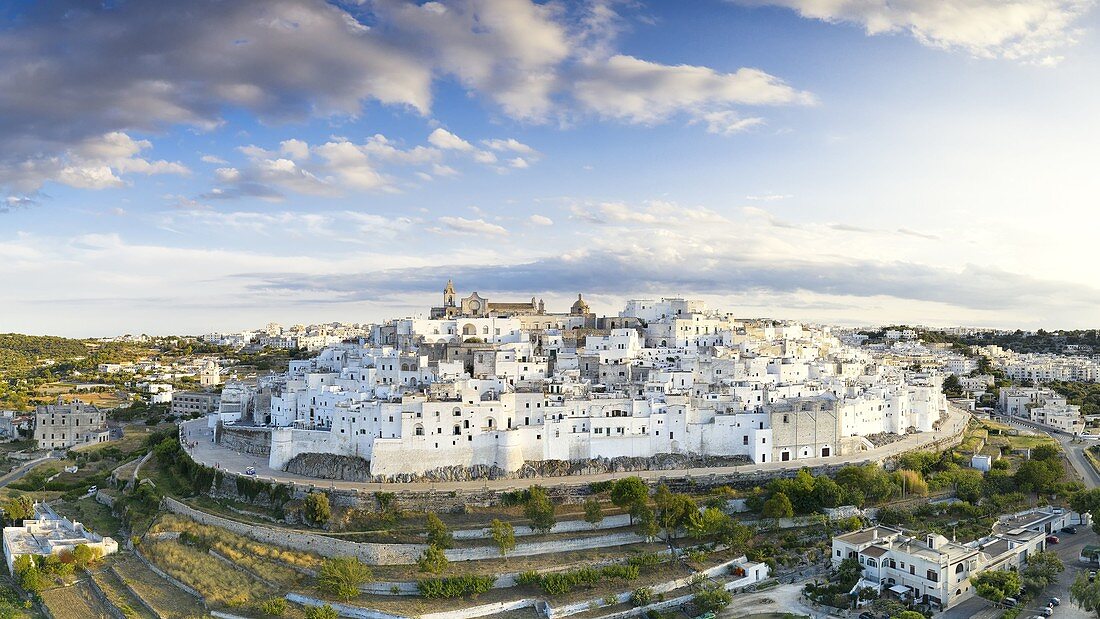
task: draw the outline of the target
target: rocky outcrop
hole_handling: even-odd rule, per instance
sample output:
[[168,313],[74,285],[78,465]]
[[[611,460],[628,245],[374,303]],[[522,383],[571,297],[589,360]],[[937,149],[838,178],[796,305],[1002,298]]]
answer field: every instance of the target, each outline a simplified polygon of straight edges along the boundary
[[394,483],[466,481],[509,478],[565,477],[575,475],[584,475],[651,470],[671,470],[691,468],[734,466],[749,463],[748,457],[741,456],[720,457],[681,454],[658,454],[651,457],[633,457],[599,458],[573,461],[559,460],[527,461],[514,473],[495,466],[480,465],[467,467],[461,466],[442,467],[419,474],[377,475],[370,481]]
[[218,443],[227,448],[242,453],[257,455],[270,455],[271,433],[270,428],[256,428],[221,426],[218,431]]
[[370,462],[360,457],[319,453],[302,453],[297,455],[286,464],[285,471],[294,474],[317,478],[345,481],[371,481],[370,474]]

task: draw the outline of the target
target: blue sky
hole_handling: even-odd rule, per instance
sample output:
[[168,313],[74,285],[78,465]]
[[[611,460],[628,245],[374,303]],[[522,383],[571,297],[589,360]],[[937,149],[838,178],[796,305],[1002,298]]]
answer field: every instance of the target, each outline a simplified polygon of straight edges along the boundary
[[1024,327],[1094,327],[1100,295],[1096,280],[1098,98],[1095,0],[701,0],[697,2],[476,0],[340,3],[261,1],[154,6],[131,3],[0,3],[0,283],[0,330],[71,335],[201,332],[279,322],[369,321],[424,312],[451,276],[460,290],[507,298],[545,297],[553,308],[583,291],[599,311],[613,312],[630,296],[691,295],[746,316],[771,316],[849,324],[896,322]]

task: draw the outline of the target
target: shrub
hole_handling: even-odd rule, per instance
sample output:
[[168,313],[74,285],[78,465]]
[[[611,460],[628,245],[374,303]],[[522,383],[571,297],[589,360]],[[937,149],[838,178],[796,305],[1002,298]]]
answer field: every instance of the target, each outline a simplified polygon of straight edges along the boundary
[[320,590],[336,595],[345,600],[349,600],[359,594],[359,586],[370,581],[372,577],[370,569],[356,557],[337,557],[325,560],[318,574],[317,585]]
[[516,584],[520,586],[539,585],[541,577],[538,572],[533,570],[531,571],[525,571],[518,574],[515,578]]
[[452,577],[421,580],[417,583],[417,587],[422,596],[430,599],[447,598],[474,597],[490,590],[496,579],[495,576],[464,575]]
[[448,566],[449,562],[443,550],[434,544],[429,546],[417,560],[418,571],[436,574],[444,572]]
[[629,600],[632,605],[636,607],[649,605],[653,600],[653,590],[649,587],[642,587],[633,591]]
[[600,503],[595,497],[589,497],[584,504],[584,520],[594,527],[598,527],[604,518],[604,517]]
[[452,532],[435,513],[429,513],[426,518],[425,523],[429,545],[433,545],[441,549],[445,549],[452,548],[454,544]]
[[498,519],[492,519],[490,526],[491,534],[494,541],[502,557],[516,547],[514,527],[510,523],[501,521]]
[[694,603],[705,612],[716,612],[728,606],[732,600],[732,594],[720,585],[712,583],[708,583],[701,586],[693,599]]
[[328,497],[322,492],[311,492],[305,497],[303,508],[303,513],[307,522],[316,526],[321,526],[328,522],[331,517],[331,509]]
[[339,619],[339,613],[331,606],[327,604],[321,606],[308,607],[305,611],[305,619]]
[[261,603],[260,610],[263,614],[271,616],[280,616],[284,614],[287,609],[287,603],[285,599],[281,598],[272,598]]

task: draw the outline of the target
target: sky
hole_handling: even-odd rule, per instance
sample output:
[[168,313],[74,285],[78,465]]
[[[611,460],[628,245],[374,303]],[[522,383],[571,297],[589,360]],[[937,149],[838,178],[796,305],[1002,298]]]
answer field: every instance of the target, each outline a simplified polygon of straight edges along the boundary
[[579,292],[600,313],[616,313],[627,298],[696,297],[745,317],[785,318],[846,325],[901,323],[1019,328],[1096,328],[1100,305],[1097,197],[1100,193],[1100,46],[1096,0],[459,0],[440,1],[200,0],[185,3],[0,1],[0,331],[75,336],[202,333],[281,323],[366,322],[428,313],[450,277],[459,291],[501,300],[545,298],[549,309],[566,309]]

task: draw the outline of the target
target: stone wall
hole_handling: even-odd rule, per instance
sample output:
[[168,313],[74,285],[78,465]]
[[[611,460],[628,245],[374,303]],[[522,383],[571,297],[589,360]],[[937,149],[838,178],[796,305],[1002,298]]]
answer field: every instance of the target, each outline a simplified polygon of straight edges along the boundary
[[194,509],[170,497],[164,497],[164,506],[168,511],[185,516],[203,524],[219,527],[262,543],[270,544],[300,551],[315,553],[325,557],[356,556],[366,563],[376,565],[401,564],[413,564],[427,545],[358,543],[309,533],[242,523]]
[[271,428],[229,426],[221,425],[218,430],[218,444],[238,452],[265,456],[270,454],[271,436]]
[[369,461],[359,457],[333,454],[317,453],[302,453],[293,457],[283,469],[290,473],[315,478],[348,481],[367,481],[371,478]]

